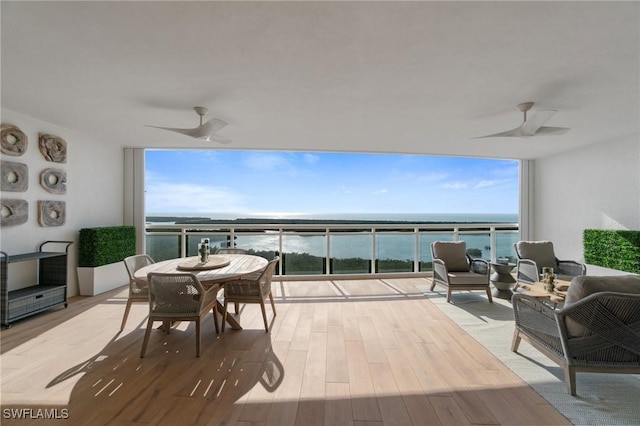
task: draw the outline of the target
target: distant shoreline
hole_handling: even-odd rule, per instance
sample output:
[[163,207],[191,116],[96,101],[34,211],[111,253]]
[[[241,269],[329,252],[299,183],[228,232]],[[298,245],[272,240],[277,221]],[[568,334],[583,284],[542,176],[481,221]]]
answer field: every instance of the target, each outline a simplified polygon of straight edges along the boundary
[[409,223],[422,224],[441,224],[464,223],[518,223],[516,222],[486,221],[479,222],[477,221],[464,221],[458,220],[454,221],[412,220],[396,220],[344,219],[294,219],[290,218],[286,219],[280,218],[247,218],[225,219],[212,219],[208,217],[159,216],[146,216],[146,222],[157,223],[170,223],[178,225],[203,224],[266,224],[270,225],[275,224],[370,224],[405,224]]

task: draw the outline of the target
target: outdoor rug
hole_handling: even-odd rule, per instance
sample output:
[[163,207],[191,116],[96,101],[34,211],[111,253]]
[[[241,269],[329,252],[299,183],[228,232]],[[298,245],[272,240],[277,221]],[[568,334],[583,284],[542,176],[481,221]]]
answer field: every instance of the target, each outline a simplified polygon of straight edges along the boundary
[[445,293],[441,291],[431,292],[428,285],[415,286],[464,330],[494,355],[573,423],[577,425],[640,425],[640,375],[589,373],[576,373],[577,396],[573,397],[566,390],[562,369],[523,340],[516,354],[510,350],[514,327],[513,312],[510,301],[494,296],[494,304],[488,303],[485,292],[455,292],[452,296],[452,303],[446,303]]

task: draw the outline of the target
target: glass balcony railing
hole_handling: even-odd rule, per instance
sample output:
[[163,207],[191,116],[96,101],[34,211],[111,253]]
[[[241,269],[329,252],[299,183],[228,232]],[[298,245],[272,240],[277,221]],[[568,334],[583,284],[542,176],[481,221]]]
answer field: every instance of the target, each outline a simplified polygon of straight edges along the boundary
[[235,247],[244,249],[251,253],[271,259],[277,255],[281,255],[281,261],[276,272],[278,276],[296,277],[323,276],[407,275],[432,271],[431,242],[446,240],[453,241],[464,240],[470,257],[491,260],[506,258],[515,263],[513,245],[519,238],[519,227],[517,223],[484,224],[411,224],[407,223],[393,224],[302,224],[212,224],[167,225],[147,224],[145,231],[146,253],[157,261],[178,257],[197,256],[197,246],[202,238],[209,238],[212,252],[219,247]]

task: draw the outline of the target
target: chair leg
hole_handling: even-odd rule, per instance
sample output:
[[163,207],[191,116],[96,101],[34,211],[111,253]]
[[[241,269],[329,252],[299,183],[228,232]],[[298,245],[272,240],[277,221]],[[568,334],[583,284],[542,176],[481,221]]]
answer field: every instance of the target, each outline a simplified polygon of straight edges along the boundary
[[140,355],[140,358],[143,358],[145,354],[148,341],[153,324],[153,320],[149,317],[147,325]]
[[266,311],[264,301],[264,299],[263,298],[260,302],[261,309],[266,332],[268,332],[269,331],[267,319],[266,315]]
[[490,303],[493,303],[491,291],[490,287],[488,286],[486,289],[486,294],[487,292],[488,299]]
[[274,318],[276,315],[276,311],[274,301],[274,299],[270,290],[269,295],[269,296],[273,312]]
[[121,325],[120,331],[122,331],[124,328],[130,311],[132,303],[132,300],[129,298],[127,301],[127,302],[123,318]]
[[222,332],[226,331],[225,330],[227,316],[227,312],[228,302],[225,297],[223,308],[222,321]]
[[448,287],[447,289],[446,302],[449,303],[450,303],[452,290],[451,287]]
[[511,351],[513,352],[517,352],[519,345],[521,341],[520,333],[518,329],[516,328],[514,331],[514,333],[511,347]]
[[435,277],[432,281],[432,285],[431,286],[430,291],[433,291],[435,287],[436,284],[435,279]]
[[198,317],[195,322],[196,322],[196,357],[200,357],[200,353],[201,335],[201,324],[200,317]]
[[574,368],[565,364],[563,367],[565,379],[565,382],[567,389],[571,396],[576,396],[576,376]]
[[217,314],[217,304],[218,303],[214,304],[212,311],[213,312],[213,316],[215,327],[216,334],[219,334],[220,332]]
[[234,302],[234,307],[236,315],[237,314],[239,313],[239,302]]

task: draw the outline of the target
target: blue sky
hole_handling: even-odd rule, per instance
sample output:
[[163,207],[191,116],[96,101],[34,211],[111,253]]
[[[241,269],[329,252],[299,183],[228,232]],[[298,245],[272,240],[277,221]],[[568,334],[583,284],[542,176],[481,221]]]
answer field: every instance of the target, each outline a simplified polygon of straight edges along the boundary
[[333,213],[518,213],[518,161],[408,155],[300,152],[201,150],[151,150],[146,152],[146,214],[248,213],[285,216],[289,214],[304,213],[314,214]]

